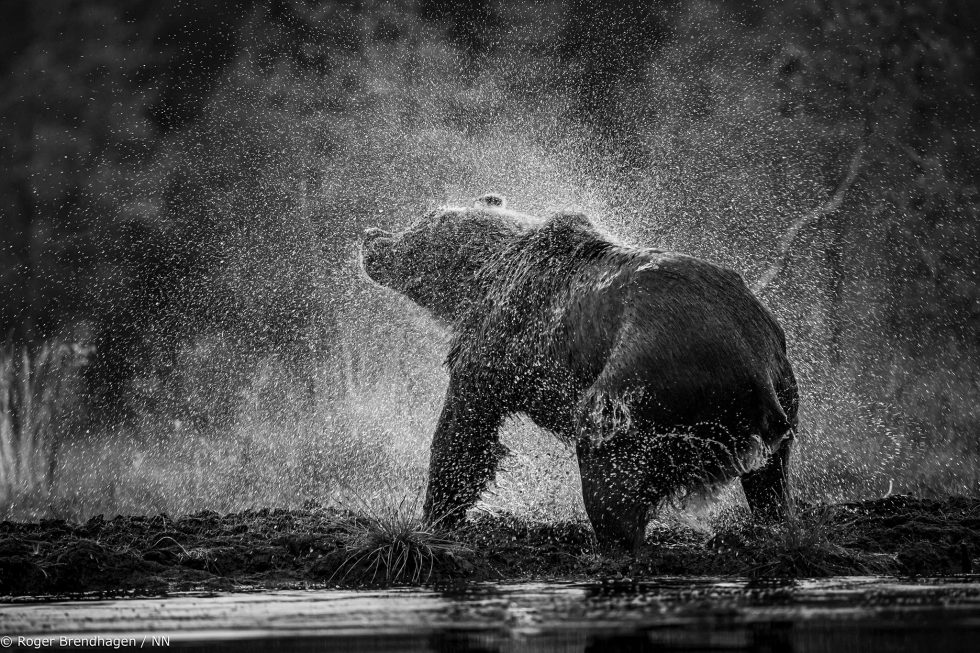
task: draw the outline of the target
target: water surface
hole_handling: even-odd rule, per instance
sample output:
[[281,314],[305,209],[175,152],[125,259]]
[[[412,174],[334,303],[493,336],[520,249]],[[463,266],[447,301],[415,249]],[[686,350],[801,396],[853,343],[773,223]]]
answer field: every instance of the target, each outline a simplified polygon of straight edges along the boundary
[[377,591],[321,590],[215,594],[184,594],[160,599],[18,602],[0,606],[0,629],[5,635],[55,638],[80,634],[131,638],[148,649],[155,636],[182,650],[243,651],[290,651],[343,650],[368,651],[665,651],[896,651],[931,650],[936,652],[980,650],[980,576],[941,580],[907,580],[861,577],[759,583],[735,579],[661,578],[651,582],[479,584],[458,590],[400,589]]

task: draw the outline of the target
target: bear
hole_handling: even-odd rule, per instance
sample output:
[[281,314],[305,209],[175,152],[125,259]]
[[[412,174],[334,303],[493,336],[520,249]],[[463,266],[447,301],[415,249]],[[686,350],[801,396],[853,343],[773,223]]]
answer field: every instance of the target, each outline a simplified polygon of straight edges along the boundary
[[510,210],[501,196],[489,193],[466,207],[443,207],[429,212],[399,234],[371,227],[364,232],[360,250],[362,269],[372,281],[404,295],[423,308],[450,332],[448,389],[431,446],[428,484],[423,509],[426,518],[448,527],[457,527],[494,477],[504,451],[497,432],[508,415],[521,414],[576,449],[584,507],[601,548],[639,552],[652,510],[686,493],[704,491],[740,478],[751,511],[764,519],[778,519],[792,509],[787,467],[797,425],[798,391],[781,326],[735,271],[683,253],[627,245],[600,230],[585,214],[564,210],[544,219]]

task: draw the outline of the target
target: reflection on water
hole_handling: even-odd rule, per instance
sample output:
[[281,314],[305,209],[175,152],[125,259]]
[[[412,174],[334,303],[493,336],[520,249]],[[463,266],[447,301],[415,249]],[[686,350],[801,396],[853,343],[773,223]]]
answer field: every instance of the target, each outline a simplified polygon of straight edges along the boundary
[[872,651],[919,651],[975,653],[980,647],[980,625],[975,624],[950,629],[944,625],[925,626],[892,622],[807,624],[782,621],[769,623],[753,623],[710,630],[698,630],[688,627],[644,628],[623,632],[591,632],[585,631],[551,632],[527,638],[515,637],[500,632],[470,632],[452,629],[427,636],[406,635],[279,638],[214,642],[179,643],[171,647],[183,651],[249,652],[270,651],[306,652],[323,651],[497,652],[531,653],[539,651],[559,651],[565,653],[618,653],[656,651],[739,651],[829,653],[866,653]]
[[980,633],[980,578],[906,581],[863,577],[777,583],[753,583],[735,580],[669,578],[647,583],[578,584],[574,583],[482,584],[454,590],[331,591],[290,591],[205,596],[185,595],[162,599],[8,604],[0,607],[0,627],[5,635],[93,633],[123,635],[164,634],[182,651],[526,651],[786,651],[817,652],[933,650],[939,652],[977,650]]

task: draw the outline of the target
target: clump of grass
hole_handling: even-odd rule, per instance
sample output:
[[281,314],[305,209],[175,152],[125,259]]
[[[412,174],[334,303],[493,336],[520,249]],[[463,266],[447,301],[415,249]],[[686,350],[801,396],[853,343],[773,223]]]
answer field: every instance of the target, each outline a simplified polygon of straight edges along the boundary
[[370,506],[360,502],[366,514],[355,519],[347,526],[343,541],[343,549],[346,556],[330,579],[346,584],[369,585],[421,584],[429,582],[436,570],[443,572],[466,566],[465,558],[471,551],[468,547],[448,537],[438,524],[428,522],[422,518],[417,495],[411,501],[406,494],[399,502]]
[[[858,574],[862,575],[894,573],[897,564],[893,556],[854,550],[837,542],[849,526],[839,521],[835,508],[822,506],[800,512],[777,524],[749,522],[720,533],[712,540],[714,547],[724,553],[732,553],[740,559],[739,572],[750,577],[820,577]],[[732,566],[728,560],[725,567]]]
[[49,341],[33,350],[9,342],[0,348],[0,506],[8,506],[20,496],[36,496],[50,494],[56,470],[59,449],[67,422],[78,395],[76,384],[81,357],[76,349],[64,343]]

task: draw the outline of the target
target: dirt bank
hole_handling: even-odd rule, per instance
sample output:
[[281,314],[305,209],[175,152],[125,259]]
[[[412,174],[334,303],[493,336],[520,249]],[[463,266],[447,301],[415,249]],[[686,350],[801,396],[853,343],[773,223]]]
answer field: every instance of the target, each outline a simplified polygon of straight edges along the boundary
[[0,594],[8,596],[96,592],[108,594],[159,594],[188,588],[237,589],[301,586],[440,583],[468,580],[522,580],[533,578],[637,579],[659,574],[699,574],[774,577],[878,573],[908,575],[945,575],[971,573],[980,561],[980,499],[957,497],[937,501],[897,496],[877,500],[801,509],[796,520],[776,526],[746,522],[724,527],[712,535],[685,529],[653,528],[639,558],[598,554],[588,525],[577,523],[531,523],[508,516],[484,516],[451,533],[432,533],[408,522],[380,524],[371,518],[333,509],[264,510],[225,515],[204,512],[178,518],[166,516],[94,518],[80,525],[54,520],[31,523],[0,523]]

